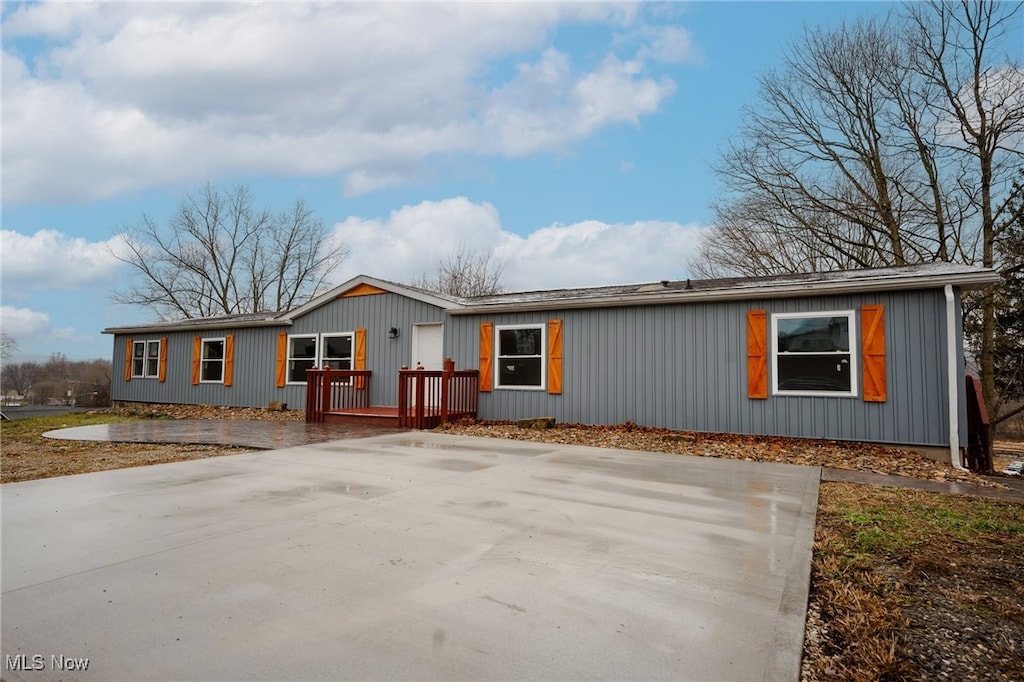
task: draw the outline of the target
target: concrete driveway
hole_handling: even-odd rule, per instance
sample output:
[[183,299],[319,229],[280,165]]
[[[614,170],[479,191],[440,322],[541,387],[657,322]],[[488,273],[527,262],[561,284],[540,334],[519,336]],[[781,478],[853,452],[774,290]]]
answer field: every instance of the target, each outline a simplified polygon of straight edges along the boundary
[[2,485],[2,679],[189,680],[500,680],[797,680],[820,470],[813,468],[409,432],[256,453]]

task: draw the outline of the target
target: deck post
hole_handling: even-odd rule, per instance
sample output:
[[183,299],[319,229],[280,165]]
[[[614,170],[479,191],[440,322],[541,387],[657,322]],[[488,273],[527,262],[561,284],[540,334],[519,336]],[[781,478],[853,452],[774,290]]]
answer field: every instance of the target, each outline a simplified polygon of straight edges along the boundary
[[332,382],[329,364],[323,368],[321,391],[321,395],[320,410],[321,414],[331,411],[332,407],[331,402],[331,396]]
[[307,370],[306,375],[307,386],[306,397],[306,422],[316,422],[320,421],[320,415],[317,404],[319,393],[319,384],[317,384],[318,375]]
[[424,429],[424,423],[425,384],[423,372],[424,367],[420,364],[417,368],[418,372],[415,374],[416,398],[414,424],[413,428],[418,429]]
[[455,362],[450,358],[445,358],[442,371],[440,397],[440,424],[448,423],[449,409],[450,384],[454,373]]
[[399,372],[398,404],[399,422],[399,426],[406,426],[408,421],[408,379],[404,371],[408,369],[404,364]]

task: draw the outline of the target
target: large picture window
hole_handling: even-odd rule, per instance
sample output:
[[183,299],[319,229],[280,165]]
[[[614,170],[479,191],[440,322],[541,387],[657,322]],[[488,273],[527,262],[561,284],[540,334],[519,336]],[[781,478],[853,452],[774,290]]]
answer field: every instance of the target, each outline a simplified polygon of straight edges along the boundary
[[542,389],[544,385],[545,364],[544,357],[545,341],[543,324],[523,326],[500,326],[496,328],[497,335],[496,384],[498,388],[513,388]]
[[159,374],[160,350],[160,340],[150,340],[148,341],[136,341],[133,343],[132,364],[132,371],[131,376],[134,378],[157,378]]
[[852,396],[856,394],[856,356],[851,350],[851,340],[856,338],[854,311],[839,311],[822,313],[796,313],[776,314],[772,316],[772,329],[773,387],[776,394]]
[[202,344],[200,378],[202,382],[211,382],[222,383],[224,379],[225,347],[225,339],[222,338],[218,339],[203,339]]
[[305,383],[307,369],[329,367],[334,370],[351,370],[353,366],[353,333],[337,333],[288,336],[287,379],[288,383]]

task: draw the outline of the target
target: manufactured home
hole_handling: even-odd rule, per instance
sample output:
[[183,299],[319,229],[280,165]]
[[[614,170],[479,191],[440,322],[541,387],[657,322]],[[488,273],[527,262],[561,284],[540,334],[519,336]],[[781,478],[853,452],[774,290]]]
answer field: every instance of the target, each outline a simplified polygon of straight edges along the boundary
[[479,419],[504,420],[537,417],[592,424],[634,423],[677,430],[804,437],[947,448],[955,458],[967,441],[961,294],[993,284],[999,278],[992,270],[940,263],[914,266],[756,278],[672,281],[455,298],[361,275],[299,307],[279,314],[247,314],[107,328],[114,338],[112,396],[115,401],[262,407],[277,402],[297,410],[310,407],[308,376],[327,371],[361,394],[362,406],[391,410],[412,401],[400,379],[406,372],[441,370],[445,358],[473,375],[471,410]]

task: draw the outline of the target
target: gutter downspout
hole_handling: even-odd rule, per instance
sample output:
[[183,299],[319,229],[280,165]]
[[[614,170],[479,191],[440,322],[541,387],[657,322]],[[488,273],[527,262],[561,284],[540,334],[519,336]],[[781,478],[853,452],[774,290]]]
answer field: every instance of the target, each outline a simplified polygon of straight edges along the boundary
[[949,421],[949,433],[950,463],[954,469],[964,471],[967,469],[960,463],[959,434],[959,378],[957,356],[955,305],[955,299],[952,285],[946,284],[944,288],[946,303],[946,319],[947,373]]

